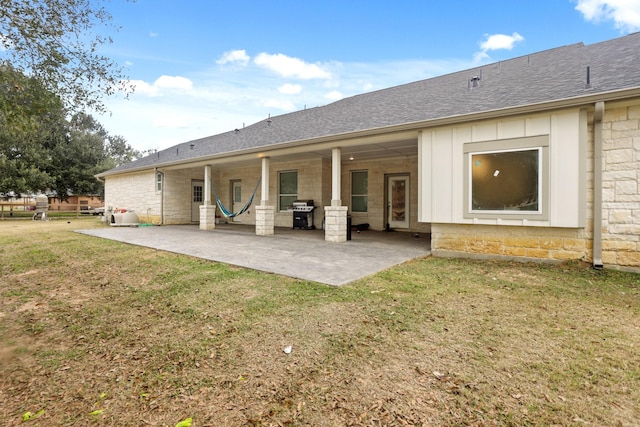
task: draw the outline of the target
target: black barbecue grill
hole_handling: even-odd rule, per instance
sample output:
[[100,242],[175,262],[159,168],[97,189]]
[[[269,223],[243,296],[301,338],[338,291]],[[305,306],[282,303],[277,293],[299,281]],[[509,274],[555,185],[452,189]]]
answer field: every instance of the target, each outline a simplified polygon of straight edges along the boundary
[[293,229],[298,228],[302,229],[311,230],[315,229],[314,220],[314,210],[315,208],[313,200],[295,200],[292,205],[293,213]]

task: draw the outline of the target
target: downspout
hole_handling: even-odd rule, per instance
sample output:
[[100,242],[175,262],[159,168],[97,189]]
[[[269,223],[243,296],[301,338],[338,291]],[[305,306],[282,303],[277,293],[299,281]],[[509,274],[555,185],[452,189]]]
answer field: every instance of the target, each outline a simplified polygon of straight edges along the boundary
[[603,269],[602,254],[602,178],[603,156],[603,146],[602,137],[603,121],[605,106],[603,101],[599,101],[595,103],[594,126],[594,144],[593,191],[593,268],[598,269]]
[[161,188],[160,195],[160,224],[158,225],[164,225],[164,192],[166,183],[165,182],[165,176],[164,172],[158,170],[157,166],[155,169],[156,179],[156,184],[157,182],[157,174],[161,174],[162,176]]

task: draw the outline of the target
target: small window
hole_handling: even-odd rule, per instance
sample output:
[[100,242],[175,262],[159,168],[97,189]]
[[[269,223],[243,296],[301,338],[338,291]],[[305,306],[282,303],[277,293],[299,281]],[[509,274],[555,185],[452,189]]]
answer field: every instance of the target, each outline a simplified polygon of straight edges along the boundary
[[292,206],[294,201],[298,199],[297,190],[298,192],[298,186],[297,171],[284,171],[279,173],[279,184],[278,188],[279,196],[279,210],[285,210]]
[[156,192],[160,192],[162,191],[163,179],[163,175],[161,172],[157,172],[159,173],[156,173]]
[[193,202],[196,203],[202,203],[203,201],[203,186],[201,185],[193,185]]
[[465,144],[466,178],[466,187],[465,216],[481,218],[513,218],[546,219],[548,210],[546,201],[548,197],[548,181],[546,177],[548,161],[548,137],[534,137],[490,142]]
[[368,171],[351,171],[351,208],[352,212],[366,213],[368,210]]

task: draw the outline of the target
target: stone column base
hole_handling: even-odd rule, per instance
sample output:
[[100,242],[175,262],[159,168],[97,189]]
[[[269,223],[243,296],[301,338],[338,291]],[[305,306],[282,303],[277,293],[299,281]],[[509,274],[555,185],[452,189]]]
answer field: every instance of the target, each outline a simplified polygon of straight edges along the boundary
[[200,215],[199,230],[211,230],[215,229],[215,219],[216,205],[202,205],[199,207],[200,211]]
[[347,215],[348,207],[344,206],[324,206],[325,214],[325,241],[334,242],[338,243],[347,241]]
[[262,235],[262,236],[274,234],[275,214],[275,208],[272,206],[257,206],[254,208],[256,217],[256,235]]

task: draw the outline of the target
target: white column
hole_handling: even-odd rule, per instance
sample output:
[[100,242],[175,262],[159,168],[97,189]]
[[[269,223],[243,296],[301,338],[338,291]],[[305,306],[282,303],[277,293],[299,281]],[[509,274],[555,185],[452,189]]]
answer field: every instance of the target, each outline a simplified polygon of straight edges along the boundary
[[203,205],[200,206],[200,217],[199,228],[202,230],[211,230],[215,229],[215,217],[216,205],[211,203],[211,181],[212,183],[211,165],[206,165],[204,168],[204,196]]
[[269,198],[269,163],[270,157],[262,157],[262,164],[261,187],[261,206],[268,206]]
[[256,218],[256,235],[263,236],[273,235],[275,226],[275,210],[274,206],[269,206],[269,157],[262,157],[261,190],[261,204],[255,208]]
[[347,241],[347,213],[348,207],[342,206],[341,195],[341,148],[337,147],[332,149],[332,186],[331,190],[332,194],[331,206],[325,206],[325,241],[340,243]]
[[204,205],[207,206],[211,205],[211,169],[212,171],[211,165],[206,165],[204,168]]
[[337,147],[332,149],[332,195],[331,206],[341,206],[341,147]]

